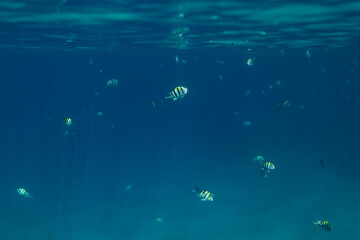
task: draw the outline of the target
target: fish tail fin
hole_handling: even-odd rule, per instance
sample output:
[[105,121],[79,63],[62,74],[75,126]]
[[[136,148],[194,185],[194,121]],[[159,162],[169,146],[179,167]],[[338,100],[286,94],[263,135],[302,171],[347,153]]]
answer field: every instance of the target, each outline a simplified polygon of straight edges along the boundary
[[192,191],[193,192],[200,192],[200,190],[196,185]]
[[25,197],[29,199],[34,199],[34,197],[32,195],[28,194],[26,194]]
[[267,175],[266,170],[265,172],[263,168],[260,168],[259,171],[259,175],[264,178],[267,178]]

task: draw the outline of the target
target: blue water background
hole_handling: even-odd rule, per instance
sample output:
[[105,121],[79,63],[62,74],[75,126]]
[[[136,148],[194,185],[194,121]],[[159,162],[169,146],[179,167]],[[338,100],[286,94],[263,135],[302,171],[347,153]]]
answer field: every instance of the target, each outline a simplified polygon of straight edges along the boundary
[[[49,235],[53,240],[138,239],[209,239],[278,239],[356,239],[360,228],[358,223],[360,192],[359,184],[360,134],[359,55],[357,51],[337,49],[326,51],[320,48],[312,49],[311,59],[305,56],[306,48],[294,50],[282,56],[278,50],[239,53],[227,45],[226,50],[217,48],[204,50],[176,49],[126,48],[116,52],[90,51],[51,51],[33,50],[21,52],[3,50],[0,56],[0,101],[1,107],[0,130],[0,229],[1,239],[44,239]],[[277,166],[267,179],[260,178],[252,158],[259,154]],[[216,194],[214,202],[202,202],[191,192],[195,185],[205,188]],[[164,97],[177,86],[185,86],[190,90],[183,100],[164,102]],[[333,232],[324,232],[314,226],[312,222],[319,219],[328,219],[334,227]],[[22,186],[33,195],[35,199],[23,199],[15,190]],[[286,98],[292,104],[288,110],[278,111],[278,105]],[[111,77],[119,80],[119,87],[106,87],[106,83]],[[66,117],[71,117],[73,125],[67,129],[63,122]],[[249,57],[255,58],[253,67],[249,67],[246,62]],[[187,63],[176,63],[175,56],[186,59]],[[154,222],[153,217],[161,217],[165,223]],[[243,121],[250,121],[252,126],[243,127]],[[324,159],[325,167],[320,166],[319,159]],[[126,192],[125,187],[130,184],[132,188]]]

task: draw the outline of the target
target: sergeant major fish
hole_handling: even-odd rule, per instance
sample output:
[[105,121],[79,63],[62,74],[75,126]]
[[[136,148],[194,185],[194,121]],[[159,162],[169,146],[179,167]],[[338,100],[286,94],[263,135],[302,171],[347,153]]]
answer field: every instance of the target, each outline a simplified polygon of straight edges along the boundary
[[72,124],[72,119],[68,117],[69,118],[66,118],[64,119],[64,123],[66,127],[70,127]]
[[246,64],[250,67],[253,66],[253,61],[256,59],[253,59],[249,58],[246,63],[248,63]]
[[282,101],[278,107],[278,110],[285,110],[289,108],[290,106],[290,102],[287,100],[283,100],[285,101]]
[[17,191],[19,194],[20,195],[26,198],[28,198],[32,199],[33,197],[23,188],[18,188]]
[[117,87],[119,83],[119,81],[117,79],[113,78],[109,80],[108,80],[106,84],[106,87]]
[[214,199],[214,194],[209,192],[208,190],[203,189],[199,189],[199,188],[195,186],[195,189],[193,190],[200,199],[202,201],[213,201]]
[[73,123],[71,118],[69,117],[66,118],[62,121],[64,121],[65,129],[65,136],[69,135],[69,129],[72,125]]
[[269,162],[264,162],[262,166],[259,169],[259,173],[262,177],[267,178],[267,173],[268,173],[275,169],[275,165],[273,163]]
[[273,170],[275,169],[275,165],[272,163],[267,161],[266,163],[265,160],[263,156],[259,155],[252,159],[253,162],[258,162],[259,166],[259,173],[262,177],[267,178],[267,174]]
[[324,220],[319,220],[314,222],[313,222],[316,226],[320,228],[324,231],[330,231],[332,230],[332,226],[331,225],[328,221]]
[[173,91],[168,94],[170,95],[164,98],[169,99],[173,99],[173,101],[176,101],[177,99],[181,99],[187,94],[188,90],[187,88],[180,86],[178,87],[176,87]]

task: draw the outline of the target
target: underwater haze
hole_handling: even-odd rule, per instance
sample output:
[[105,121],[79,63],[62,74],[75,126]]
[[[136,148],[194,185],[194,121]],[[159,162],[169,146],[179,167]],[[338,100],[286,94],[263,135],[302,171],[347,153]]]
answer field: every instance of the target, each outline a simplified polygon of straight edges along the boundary
[[156,0],[152,1],[108,0],[2,0],[0,4],[0,186],[0,238],[12,240],[230,240],[294,240],[315,239],[320,240],[357,239],[359,234],[360,196],[360,2],[351,0],[295,1],[268,0],[260,1]]

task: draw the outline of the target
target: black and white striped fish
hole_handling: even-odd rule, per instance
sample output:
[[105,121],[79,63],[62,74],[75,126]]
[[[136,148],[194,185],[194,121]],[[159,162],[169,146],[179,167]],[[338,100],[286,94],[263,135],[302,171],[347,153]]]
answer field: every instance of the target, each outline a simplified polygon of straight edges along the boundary
[[181,99],[187,94],[188,90],[187,88],[180,86],[178,87],[176,87],[173,91],[168,94],[170,95],[165,98],[168,99],[173,99],[173,101],[176,101],[177,99]]
[[19,194],[20,195],[26,198],[28,198],[32,199],[33,197],[23,188],[19,188],[17,189],[16,189]]
[[265,162],[262,167],[263,170],[266,171],[270,172],[270,171],[275,169],[275,165],[273,163],[269,162]]
[[195,189],[193,191],[200,199],[202,201],[213,201],[214,199],[214,194],[210,192],[207,190],[203,189],[199,189],[199,188],[195,186]]
[[318,227],[322,229],[324,231],[330,231],[332,230],[332,226],[331,225],[328,221],[324,220],[317,220],[319,221],[315,221],[314,224]]
[[275,165],[273,163],[269,162],[264,162],[262,166],[261,165],[259,169],[259,173],[263,178],[267,178],[267,174],[271,172],[271,171],[275,169]]
[[285,110],[289,108],[290,106],[290,102],[287,100],[283,100],[285,101],[282,101],[278,107],[278,110],[282,111],[280,110]]
[[117,79],[113,78],[109,80],[108,80],[106,84],[106,87],[117,87],[119,83],[119,81]]

